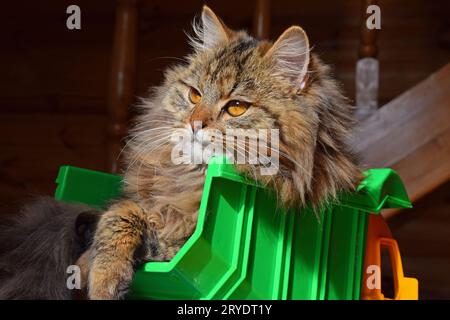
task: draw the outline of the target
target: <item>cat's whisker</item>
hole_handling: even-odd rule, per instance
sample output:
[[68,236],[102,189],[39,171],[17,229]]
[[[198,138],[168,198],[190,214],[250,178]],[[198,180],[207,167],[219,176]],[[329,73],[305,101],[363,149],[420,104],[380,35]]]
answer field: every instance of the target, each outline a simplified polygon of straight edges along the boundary
[[[147,163],[144,161],[140,161],[139,166],[137,172],[137,192],[139,195],[140,187],[140,176],[141,178],[140,172],[142,168],[143,165]],[[155,147],[159,148],[168,143],[167,141],[161,143],[157,146]],[[134,161],[133,159],[133,165],[137,160],[137,158],[136,157]],[[129,170],[132,165],[132,163],[128,168],[127,170]]]
[[173,127],[173,123],[169,122],[170,121],[165,122],[157,121],[144,121],[140,123],[135,125],[131,131],[132,132],[137,132],[144,128],[149,126],[154,129],[161,128],[161,126],[154,126],[154,124],[163,125],[170,125],[170,127]]
[[[254,180],[256,181],[258,180],[257,178],[256,169],[253,165],[249,164],[248,165],[249,169],[250,168],[253,175]],[[234,151],[239,154],[243,156],[245,160],[245,153],[244,153],[238,149],[237,150],[234,146],[230,149],[233,151],[233,159],[234,157]]]
[[168,130],[172,129],[172,127],[166,126],[162,127],[152,128],[142,130],[141,132],[142,134],[146,134],[151,133],[155,131],[161,131]]
[[[180,135],[182,135],[185,133],[183,128],[165,127],[169,129],[175,129],[170,131],[166,130],[151,136],[145,139],[134,148],[141,151],[137,152],[134,158],[131,162],[129,168],[136,162],[138,158],[145,154],[149,154],[164,145],[170,143],[173,134],[175,134],[178,130]],[[141,147],[146,144],[149,146],[143,148]],[[163,143],[157,144],[162,141]],[[145,135],[144,133],[140,136]],[[162,127],[157,128],[161,129]]]
[[[261,143],[261,141],[266,142],[265,144],[267,149],[276,153],[288,160],[290,161],[301,169],[306,174],[307,174],[310,179],[314,180],[314,178],[306,169],[306,168],[297,161],[291,157],[291,156],[284,152],[279,149],[280,148],[274,149],[274,148],[269,146],[269,145],[266,141],[262,140],[261,139],[259,143]],[[254,146],[254,142],[250,140],[249,144],[253,146]],[[258,147],[259,145],[255,146]],[[259,152],[258,155],[260,155]]]
[[[147,143],[151,145],[153,147],[149,148],[151,149],[143,148],[138,152],[135,154],[133,159],[130,163],[127,170],[129,170],[136,162],[141,157],[146,154],[150,154],[151,152],[155,151],[165,144],[169,144],[170,142],[170,135],[168,136],[164,136],[158,139],[150,141],[144,141],[139,144],[138,149],[139,149],[141,145]],[[157,143],[161,141],[163,142],[159,143]]]
[[186,63],[189,62],[185,59],[179,57],[167,56],[163,56],[159,57],[155,57],[147,60],[144,60],[144,63],[149,62],[151,62],[156,60],[167,59],[171,59],[181,61]]
[[[258,157],[262,157],[269,162],[270,162],[271,159],[263,155],[257,154]],[[270,180],[268,181],[272,181],[274,182],[274,186],[276,186],[275,179],[274,180],[274,175],[270,175],[269,178]],[[239,145],[237,145],[237,147],[244,151],[245,154],[249,153],[247,152],[249,151]],[[281,171],[278,170],[280,175],[283,175]],[[248,164],[254,168],[256,167],[250,164]],[[263,176],[266,177],[268,176]]]
[[170,135],[162,135],[154,137],[151,137],[151,140],[144,140],[136,146],[139,150],[138,155],[142,155],[146,153],[149,153],[157,149],[158,146],[161,141],[164,142],[169,142],[170,138]]
[[[236,145],[236,151],[239,150],[241,150],[241,155],[242,153],[245,158],[246,160],[247,158],[248,150],[247,150],[241,146],[240,145]],[[255,173],[255,180],[260,180],[258,179],[257,178],[256,173],[256,169],[255,165],[248,163],[248,166],[252,168]]]
[[[143,132],[141,133],[136,135],[129,139],[121,150],[118,156],[117,155],[117,159],[119,159],[121,155],[124,151],[130,144],[148,134],[148,132]],[[161,137],[162,136],[167,133],[163,131],[159,134],[154,135],[151,137],[152,139]],[[145,138],[144,141],[143,141],[137,145],[137,149],[139,149],[139,147],[148,142]],[[152,142],[154,141],[153,139]]]

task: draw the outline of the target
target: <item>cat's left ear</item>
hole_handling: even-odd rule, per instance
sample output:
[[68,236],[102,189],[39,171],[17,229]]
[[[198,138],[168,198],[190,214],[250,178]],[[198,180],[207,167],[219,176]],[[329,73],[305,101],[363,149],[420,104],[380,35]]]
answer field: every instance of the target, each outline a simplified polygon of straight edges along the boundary
[[310,51],[308,38],[304,30],[298,26],[292,26],[285,31],[277,40],[267,52],[264,57],[268,59],[273,59],[275,66],[275,73],[284,77],[291,81],[297,89],[301,89],[304,87],[310,59]]
[[208,50],[212,48],[221,43],[223,43],[229,40],[231,31],[226,26],[222,21],[208,6],[204,5],[202,11],[201,18],[202,24],[200,28],[194,25],[194,30],[197,36],[201,43],[194,43],[194,47],[198,49]]

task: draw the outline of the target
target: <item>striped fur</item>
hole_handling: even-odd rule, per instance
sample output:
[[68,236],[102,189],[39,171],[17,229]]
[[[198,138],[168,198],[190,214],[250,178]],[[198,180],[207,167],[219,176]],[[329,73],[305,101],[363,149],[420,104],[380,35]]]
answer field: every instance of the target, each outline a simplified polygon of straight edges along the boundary
[[[125,197],[110,207],[100,220],[89,257],[89,294],[92,299],[114,299],[124,297],[137,263],[147,260],[170,260],[195,229],[204,180],[205,165],[175,165],[171,160],[172,142],[169,135],[175,130],[189,130],[189,117],[198,108],[204,108],[208,113],[206,129],[216,129],[223,132],[228,128],[279,129],[282,158],[279,173],[273,176],[261,176],[249,165],[239,165],[237,169],[254,177],[277,191],[280,202],[283,206],[312,204],[316,206],[333,199],[339,191],[352,189],[361,175],[347,142],[352,124],[352,109],[331,75],[329,67],[325,66],[316,55],[310,54],[308,40],[301,27],[291,27],[274,43],[256,40],[243,31],[235,32],[227,28],[206,6],[202,14],[203,25],[195,27],[196,34],[190,38],[195,52],[186,57],[186,63],[171,67],[166,72],[163,84],[155,89],[140,105],[141,114],[137,119],[124,152],[127,168],[125,172]],[[244,115],[236,118],[224,116],[223,108],[227,101],[235,99],[250,102],[251,106]],[[201,102],[194,106],[187,98],[191,86],[201,93]]]

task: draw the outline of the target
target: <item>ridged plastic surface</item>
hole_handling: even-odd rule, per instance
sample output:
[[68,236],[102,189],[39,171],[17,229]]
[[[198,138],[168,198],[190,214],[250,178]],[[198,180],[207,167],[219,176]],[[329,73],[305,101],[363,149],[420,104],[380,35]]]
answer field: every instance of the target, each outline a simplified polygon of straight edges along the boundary
[[[276,199],[271,192],[240,176],[232,165],[223,163],[223,159],[215,159],[209,164],[196,230],[187,242],[170,262],[148,262],[138,269],[134,279],[130,298],[139,299],[360,299],[360,293],[368,216],[368,212],[379,212],[382,207],[406,207],[411,206],[399,177],[391,169],[373,169],[366,172],[367,177],[355,193],[342,195],[341,201],[315,213],[309,209],[284,211],[277,207]],[[86,174],[87,170],[78,173],[75,169],[64,169],[65,180],[59,179],[58,199],[85,203],[101,206],[107,201],[104,196],[96,203],[89,194],[90,190],[108,189],[114,197],[120,193],[116,176],[94,172],[91,181],[85,175],[81,185],[75,185],[70,175]],[[76,195],[71,193],[77,189]]]

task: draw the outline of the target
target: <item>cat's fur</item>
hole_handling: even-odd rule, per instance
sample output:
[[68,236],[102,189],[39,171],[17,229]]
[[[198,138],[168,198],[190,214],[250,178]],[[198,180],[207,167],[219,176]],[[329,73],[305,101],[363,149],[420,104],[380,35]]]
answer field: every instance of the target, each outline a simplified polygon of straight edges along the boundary
[[18,213],[3,219],[0,228],[0,299],[73,299],[75,294],[82,293],[77,290],[69,290],[66,285],[68,275],[66,271],[69,265],[74,265],[78,258],[89,246],[100,213],[81,205],[70,205],[56,201],[51,198],[44,197],[32,201]]
[[[187,57],[185,64],[170,68],[165,74],[165,80],[142,105],[142,114],[138,119],[125,152],[128,167],[125,173],[125,197],[110,207],[100,220],[89,255],[89,294],[92,299],[121,299],[127,291],[137,262],[148,260],[170,260],[195,229],[204,180],[204,164],[175,165],[171,160],[172,143],[169,135],[175,129],[190,131],[193,120],[200,120],[206,127],[202,130],[217,129],[223,132],[227,128],[280,129],[281,168],[276,176],[254,175],[257,179],[276,189],[282,205],[304,205],[308,202],[317,205],[334,197],[339,191],[352,189],[360,176],[360,172],[346,142],[352,123],[352,109],[341,93],[328,68],[314,55],[310,54],[308,40],[301,27],[290,27],[274,44],[264,41],[258,41],[243,32],[233,32],[208,8],[204,6],[201,26],[193,25],[197,35],[192,40],[195,52]],[[226,102],[234,99],[250,101],[252,105],[244,115],[235,118],[225,117],[222,109]],[[187,98],[190,86],[201,92],[201,102],[194,106]],[[238,169],[244,173],[256,174],[250,165],[239,165]]]
[[[352,189],[361,177],[354,157],[346,143],[352,124],[352,109],[331,76],[329,68],[310,52],[308,39],[301,27],[291,27],[282,34],[275,43],[256,40],[242,31],[231,31],[209,8],[204,7],[200,25],[194,24],[195,36],[190,39],[195,51],[186,58],[186,63],[167,69],[163,85],[154,89],[149,98],[143,99],[141,106],[142,114],[137,120],[124,152],[126,169],[124,173],[125,187],[123,198],[112,204],[98,222],[92,245],[79,259],[78,263],[88,274],[88,290],[90,299],[119,299],[126,295],[137,263],[148,260],[159,261],[170,260],[194,231],[204,182],[205,164],[173,164],[171,157],[173,143],[170,136],[176,128],[193,135],[191,124],[200,120],[206,127],[202,130],[217,129],[223,132],[228,128],[278,129],[280,134],[280,170],[274,176],[262,176],[252,165],[237,165],[239,171],[252,176],[277,191],[281,206],[303,206],[311,202],[314,207],[335,197],[338,192]],[[46,251],[28,249],[37,260],[40,252],[45,260],[50,252],[55,252],[46,275],[51,278],[44,294],[37,289],[28,295],[38,297],[66,298],[65,279],[60,273],[80,252],[69,234],[62,232],[61,247],[52,247],[55,234],[43,227],[40,232],[49,232],[48,238],[37,241]],[[243,100],[252,104],[242,116],[233,118],[222,111],[228,100]],[[27,286],[20,280],[0,289],[0,293],[9,290],[21,291]],[[195,105],[188,98],[190,86],[201,92],[201,102]],[[25,275],[27,261],[23,252],[14,261]],[[54,222],[64,228],[72,224],[74,217]],[[33,237],[28,238],[24,235],[23,240],[29,244]],[[2,297],[16,297],[10,293]]]

